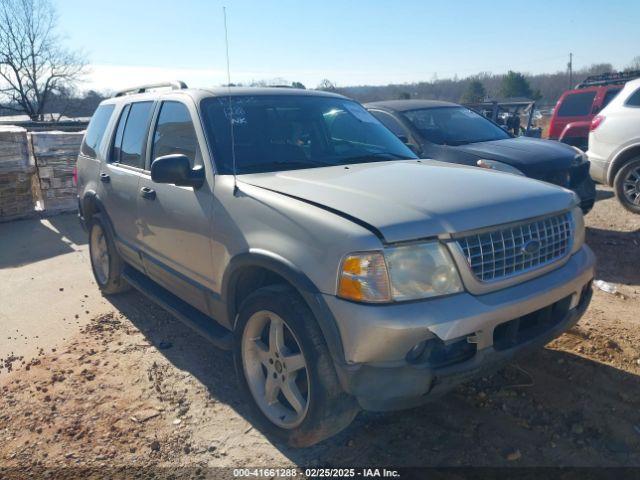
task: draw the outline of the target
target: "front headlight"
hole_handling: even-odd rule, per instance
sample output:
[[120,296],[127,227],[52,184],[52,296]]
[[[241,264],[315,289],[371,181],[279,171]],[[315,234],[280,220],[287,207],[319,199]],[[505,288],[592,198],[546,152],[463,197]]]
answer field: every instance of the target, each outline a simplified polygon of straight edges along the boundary
[[494,170],[510,173],[518,175],[525,176],[525,174],[518,169],[512,166],[505,163],[493,160],[481,159],[476,162],[478,167]]
[[577,252],[584,245],[585,241],[585,225],[583,213],[580,207],[575,207],[572,211],[573,222],[574,226],[574,237],[573,241],[572,254]]
[[461,292],[463,288],[459,275],[449,253],[441,243],[435,241],[426,243],[387,248],[382,252],[355,254],[347,256],[342,263],[338,285],[338,296],[348,299],[365,302],[381,302],[414,300]]

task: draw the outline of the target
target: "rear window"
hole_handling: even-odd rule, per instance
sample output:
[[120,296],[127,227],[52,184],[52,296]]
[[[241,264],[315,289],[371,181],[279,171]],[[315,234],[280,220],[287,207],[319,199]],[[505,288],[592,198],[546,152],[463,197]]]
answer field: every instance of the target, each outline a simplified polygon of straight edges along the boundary
[[591,115],[593,101],[595,97],[596,92],[585,92],[583,93],[578,93],[567,95],[562,102],[557,113],[559,117],[580,116]]
[[105,133],[109,121],[114,109],[114,105],[103,105],[98,107],[91,119],[81,146],[81,153],[86,156],[92,158],[96,158],[96,152],[99,148]]
[[626,106],[639,107],[640,107],[640,89],[638,89],[628,98],[625,104]]

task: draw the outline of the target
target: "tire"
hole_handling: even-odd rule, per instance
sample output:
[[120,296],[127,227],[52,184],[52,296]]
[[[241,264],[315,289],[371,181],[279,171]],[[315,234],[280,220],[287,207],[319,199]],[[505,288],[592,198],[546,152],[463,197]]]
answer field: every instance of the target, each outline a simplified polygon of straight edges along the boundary
[[[241,305],[235,330],[234,363],[241,390],[247,399],[256,425],[264,434],[293,447],[306,447],[317,443],[337,433],[347,427],[357,415],[359,408],[355,399],[343,391],[340,385],[324,338],[316,320],[306,304],[293,288],[287,285],[277,285],[261,288],[249,296]],[[270,349],[271,331],[282,321],[280,356],[277,348]],[[296,389],[288,385],[297,387],[298,396],[290,393]],[[293,371],[300,363],[304,363],[304,367]],[[266,381],[276,374],[278,379]],[[296,402],[299,409],[292,408]],[[294,395],[294,402],[288,401]]]
[[640,214],[640,157],[635,157],[622,166],[615,176],[614,183],[614,188],[616,196],[624,208],[633,213]]
[[89,250],[92,269],[95,280],[103,294],[110,295],[127,291],[131,288],[122,275],[125,264],[117,251],[110,229],[106,225],[104,218],[100,214],[96,214],[92,218],[89,225]]

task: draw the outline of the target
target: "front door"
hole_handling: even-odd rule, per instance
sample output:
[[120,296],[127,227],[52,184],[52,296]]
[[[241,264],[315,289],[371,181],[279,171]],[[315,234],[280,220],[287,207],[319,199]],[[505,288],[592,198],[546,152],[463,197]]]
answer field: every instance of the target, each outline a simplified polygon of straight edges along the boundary
[[148,172],[141,176],[138,192],[138,209],[141,226],[141,241],[146,272],[156,281],[204,313],[208,311],[208,299],[213,288],[213,270],[211,240],[211,221],[213,194],[213,177],[210,166],[204,162],[200,145],[205,145],[201,130],[197,131],[193,120],[197,114],[194,107],[177,100],[162,102],[155,119],[152,134],[148,143],[150,166],[156,158],[171,154],[183,154],[190,158],[193,166],[203,166],[207,174],[205,183],[198,189],[154,182]]

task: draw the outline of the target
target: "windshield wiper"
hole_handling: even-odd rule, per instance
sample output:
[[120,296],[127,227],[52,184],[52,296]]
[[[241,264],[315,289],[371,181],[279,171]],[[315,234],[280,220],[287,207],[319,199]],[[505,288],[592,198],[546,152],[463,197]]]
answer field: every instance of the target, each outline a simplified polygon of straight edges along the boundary
[[414,158],[388,152],[379,152],[377,153],[371,153],[364,155],[357,156],[340,159],[340,164],[357,163],[362,163],[383,161],[392,160],[409,160]]
[[[258,173],[271,171],[275,168],[279,170],[297,169],[321,167],[330,165],[323,163],[310,161],[306,162],[274,161],[266,163],[259,163],[255,164],[241,165],[241,170],[245,173]],[[248,169],[251,172],[247,172]]]

